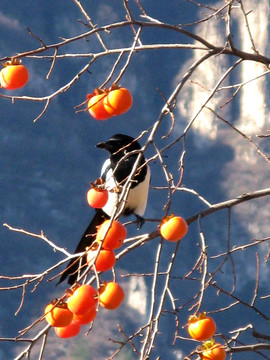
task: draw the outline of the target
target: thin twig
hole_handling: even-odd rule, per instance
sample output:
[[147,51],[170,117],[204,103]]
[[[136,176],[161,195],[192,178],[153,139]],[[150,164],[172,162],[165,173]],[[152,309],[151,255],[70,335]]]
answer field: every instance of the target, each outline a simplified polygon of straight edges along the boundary
[[254,291],[254,295],[251,301],[250,305],[253,306],[257,297],[258,293],[259,283],[260,267],[259,256],[257,252],[256,253],[256,267],[257,267],[255,288]]

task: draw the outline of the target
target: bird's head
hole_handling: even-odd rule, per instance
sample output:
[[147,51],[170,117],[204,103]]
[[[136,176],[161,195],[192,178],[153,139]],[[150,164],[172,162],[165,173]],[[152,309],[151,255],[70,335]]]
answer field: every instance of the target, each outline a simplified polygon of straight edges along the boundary
[[118,152],[119,152],[119,155],[123,155],[124,152],[130,152],[136,150],[140,150],[141,148],[140,144],[132,137],[122,134],[114,134],[108,141],[99,143],[96,146],[99,148],[104,149],[110,152],[112,155]]

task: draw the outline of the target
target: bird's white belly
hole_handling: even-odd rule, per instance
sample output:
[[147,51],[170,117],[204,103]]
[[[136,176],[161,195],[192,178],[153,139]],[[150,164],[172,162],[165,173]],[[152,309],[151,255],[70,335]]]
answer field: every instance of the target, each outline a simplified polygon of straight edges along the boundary
[[[144,214],[146,208],[148,195],[149,186],[150,178],[150,169],[147,164],[148,169],[146,177],[143,182],[139,183],[136,187],[130,189],[127,199],[127,201],[122,212],[124,212],[124,209],[128,209],[131,212],[142,217]],[[106,187],[109,192],[109,197],[107,203],[103,208],[103,211],[111,217],[115,209],[118,204],[121,193],[117,192],[117,185],[116,181],[112,175],[112,171],[111,169],[107,172],[106,181]],[[118,208],[120,211],[121,205]]]

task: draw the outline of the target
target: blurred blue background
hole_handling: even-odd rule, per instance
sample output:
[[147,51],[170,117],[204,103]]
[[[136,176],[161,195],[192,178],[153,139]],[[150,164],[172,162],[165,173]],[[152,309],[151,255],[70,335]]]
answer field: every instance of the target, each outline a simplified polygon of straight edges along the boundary
[[[70,89],[52,100],[46,112],[37,122],[33,122],[43,109],[45,102],[1,98],[0,137],[1,164],[0,209],[1,222],[37,234],[43,231],[50,240],[72,252],[93,215],[93,210],[85,203],[90,181],[94,181],[100,174],[100,168],[107,155],[94,145],[119,132],[137,136],[157,120],[164,105],[163,97],[168,98],[183,75],[198,57],[200,52],[184,49],[143,50],[135,53],[120,83],[132,92],[134,101],[132,108],[125,114],[103,122],[94,120],[86,111],[76,113],[74,107],[86,100],[86,95],[101,85],[110,73],[118,54],[101,57],[80,78]],[[269,187],[269,163],[257,154],[246,140],[206,109],[195,122],[185,138],[184,174],[181,191],[177,191],[172,198],[171,211],[187,218],[208,207],[194,192],[199,194],[212,204],[230,199],[243,193]],[[121,258],[116,267],[116,273],[126,290],[126,301],[121,310],[112,313],[101,311],[89,336],[62,341],[50,333],[44,359],[105,359],[118,347],[107,339],[121,339],[116,324],[120,322],[124,332],[129,336],[147,321],[151,299],[152,276],[120,278],[122,274],[153,273],[156,253],[160,239],[156,239]],[[27,32],[26,26],[46,44],[58,43],[60,38],[70,38],[89,30],[79,20],[86,21],[74,1],[16,1],[1,0],[0,11],[0,57],[4,58],[41,46],[38,40]],[[221,108],[232,95],[234,89],[219,91],[209,105],[246,134],[254,138],[265,152],[270,152],[267,139],[259,140],[256,135],[267,132],[269,101],[267,95],[268,83],[265,77],[243,88],[231,103]],[[156,146],[162,148],[180,136],[188,123],[219,78],[236,59],[219,56],[202,65],[179,94],[175,114],[175,127],[169,139],[162,138],[170,129],[172,120],[167,116],[163,121],[155,137]],[[1,275],[10,276],[41,273],[64,258],[40,239],[11,231],[0,226],[0,253]],[[66,286],[55,287],[55,282],[43,281],[33,293],[33,285],[27,287],[23,306],[18,315],[13,316],[21,303],[22,289],[0,291],[0,337],[12,337],[42,314],[45,306],[52,299],[62,294]],[[45,79],[52,63],[42,55],[53,55],[53,51],[22,59],[30,74],[29,83],[23,88],[11,93],[1,89],[1,95],[41,97],[51,94],[67,83],[90,61],[90,57],[68,57],[57,60],[50,77]],[[182,329],[190,313],[186,304],[200,289],[200,273],[195,271],[193,280],[182,280],[200,255],[198,223],[193,223],[177,254],[170,287],[179,307],[179,335],[187,337],[186,329]],[[231,246],[245,244],[253,239],[269,236],[269,201],[262,199],[239,206],[231,212],[230,234]],[[231,292],[235,271],[237,277],[236,294],[247,302],[251,302],[256,282],[256,256],[253,248],[232,255],[233,263],[228,261],[216,278],[221,286]],[[195,2],[172,0],[168,1],[140,1],[149,16],[171,24],[188,24],[212,14],[214,10],[197,6]],[[162,318],[153,358],[170,359],[181,359],[196,347],[197,343],[179,338],[172,347],[176,325],[170,300],[166,299]],[[240,305],[214,315],[220,333],[231,336],[230,331],[252,323],[258,332],[269,333],[269,324],[248,307]],[[202,228],[210,257],[227,251],[228,212],[224,210],[202,220]],[[164,213],[162,209],[167,200],[167,190],[158,190],[154,187],[166,187],[166,182],[160,162],[151,162],[152,179],[145,218],[161,219]],[[96,2],[81,1],[93,22],[99,26],[125,20],[126,12],[121,1],[102,1]],[[185,28],[222,47],[225,43],[223,19],[218,15],[207,22]],[[161,29],[144,28],[141,35],[142,44],[171,43],[193,44],[192,40],[177,32]],[[258,299],[260,310],[269,314],[269,300],[259,298],[269,293],[269,270],[264,259],[269,248],[264,244],[257,248],[260,260],[260,277]],[[60,48],[58,55],[98,53],[103,50],[96,37],[92,36]],[[131,46],[134,38],[133,29],[124,27],[100,35],[109,49]],[[251,63],[242,66],[232,73],[222,86],[248,80],[266,71],[263,66]],[[234,300],[210,287],[204,299],[202,310],[214,311],[232,304]],[[176,183],[179,178],[178,162],[183,151],[183,143],[179,142],[163,154],[168,172],[172,173]],[[257,6],[256,1],[249,1],[247,5],[255,11],[250,17],[251,25],[260,17],[260,23],[268,26],[269,2],[264,0]],[[236,45],[251,52],[241,15],[236,10],[232,27],[237,30]],[[0,342],[0,359],[14,359],[26,345],[12,342]],[[268,56],[267,34],[252,26],[253,35],[260,52]],[[164,242],[160,263],[160,271],[166,271],[175,246]],[[128,347],[118,354],[117,359],[137,359]],[[261,359],[259,354],[235,354],[234,359]],[[214,271],[225,257],[209,260],[209,272]],[[147,221],[140,233],[155,231],[157,223]],[[139,19],[140,11],[135,1],[128,1],[134,17]],[[204,5],[218,10],[222,4],[214,1],[204,1]],[[19,282],[0,279],[0,288],[15,285]],[[245,343],[256,342],[248,330],[241,340]],[[130,237],[138,234],[135,225],[130,225],[127,232]],[[164,286],[162,275],[158,282],[158,297]],[[145,155],[149,158],[156,153],[151,145]],[[117,68],[115,78],[126,61],[125,55]],[[32,349],[33,359],[37,356],[39,349],[38,344]],[[134,342],[139,346],[139,338]],[[146,135],[140,142],[146,141]]]

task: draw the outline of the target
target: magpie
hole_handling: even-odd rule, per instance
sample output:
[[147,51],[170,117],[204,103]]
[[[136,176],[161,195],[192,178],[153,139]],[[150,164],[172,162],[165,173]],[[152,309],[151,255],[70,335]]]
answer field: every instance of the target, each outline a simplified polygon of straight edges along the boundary
[[[110,156],[104,163],[101,170],[101,178],[108,190],[109,197],[105,206],[101,209],[97,209],[94,216],[82,237],[75,250],[74,254],[82,252],[94,242],[97,231],[97,227],[103,223],[106,219],[110,219],[115,212],[116,216],[123,215],[127,216],[133,214],[137,217],[137,227],[140,228],[144,222],[143,216],[146,208],[147,203],[150,178],[150,169],[149,165],[145,163],[145,159],[142,154],[138,164],[136,164],[141,148],[139,142],[132,137],[122,134],[114,134],[108,141],[99,143],[96,146],[109,152]],[[71,286],[74,284],[77,278],[78,269],[86,263],[86,255],[81,258],[71,259],[66,269],[62,274],[58,283],[62,283],[69,275],[68,282]],[[130,180],[127,196],[122,193],[128,179],[131,174],[134,174]]]

